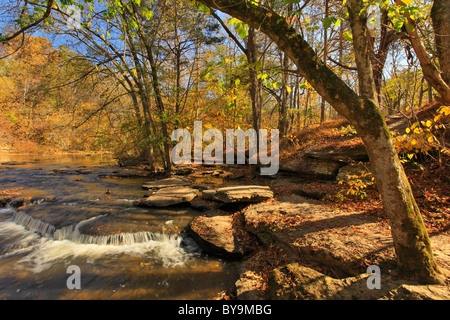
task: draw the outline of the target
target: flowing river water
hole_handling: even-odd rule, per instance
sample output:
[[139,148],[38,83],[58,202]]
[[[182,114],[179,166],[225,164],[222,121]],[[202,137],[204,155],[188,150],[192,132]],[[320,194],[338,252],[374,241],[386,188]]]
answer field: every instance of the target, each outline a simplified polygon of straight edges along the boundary
[[[193,241],[184,235],[182,231],[192,218],[202,214],[188,207],[162,209],[135,207],[132,202],[143,197],[148,192],[140,186],[150,178],[106,178],[117,169],[110,156],[52,155],[48,156],[0,154],[0,190],[16,189],[22,197],[31,197],[31,204],[23,206],[18,203],[0,209],[0,299],[214,299],[220,291],[228,289],[237,279],[238,265],[202,255]],[[68,289],[67,282],[72,273],[67,268],[72,265],[79,266],[81,277],[81,289]]]

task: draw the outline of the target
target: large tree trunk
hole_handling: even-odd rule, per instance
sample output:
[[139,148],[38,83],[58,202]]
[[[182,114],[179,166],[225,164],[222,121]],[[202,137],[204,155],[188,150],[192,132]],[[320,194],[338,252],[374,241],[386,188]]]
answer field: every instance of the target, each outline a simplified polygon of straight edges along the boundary
[[434,0],[431,12],[431,17],[432,19],[436,42],[436,47],[437,55],[439,59],[439,63],[441,70],[441,74],[444,81],[450,86],[450,0]]
[[[406,176],[392,143],[390,134],[385,121],[378,108],[376,91],[373,79],[372,67],[368,55],[364,53],[367,48],[367,41],[364,28],[361,24],[364,20],[359,21],[356,15],[353,21],[357,23],[352,25],[355,50],[364,50],[358,53],[358,70],[371,70],[359,75],[361,95],[356,93],[325,64],[297,31],[275,12],[254,4],[250,1],[234,0],[199,0],[204,4],[227,13],[266,33],[289,57],[296,65],[300,74],[309,82],[322,97],[354,126],[363,140],[369,155],[377,185],[382,197],[385,209],[390,219],[392,234],[399,264],[406,277],[430,283],[441,280],[432,252],[429,238]],[[362,5],[362,1],[354,0],[350,3],[355,7]],[[361,11],[353,10],[354,15]]]
[[377,126],[380,131],[377,137],[371,135],[362,137],[368,152],[373,172],[375,172],[377,186],[383,200],[385,212],[389,217],[392,235],[400,269],[407,277],[426,283],[434,283],[438,279],[437,268],[432,252],[430,241],[427,231],[423,223],[421,215],[411,191],[410,186],[398,157],[393,147],[387,127],[383,130],[381,124]]
[[375,129],[368,134],[365,127],[356,127],[365,144],[371,162],[372,170],[375,174],[377,186],[383,200],[385,211],[390,220],[391,230],[400,268],[405,274],[410,275],[423,282],[433,282],[436,276],[437,267],[433,257],[429,238],[418,207],[413,196],[408,180],[392,143],[390,133],[377,105],[378,95],[375,78],[376,74],[372,73],[372,59],[366,54],[370,49],[372,45],[368,36],[367,23],[367,18],[360,13],[363,9],[361,0],[348,0],[348,6],[349,16],[354,40],[353,41],[356,62],[358,71],[361,96],[366,98],[368,103],[367,110],[372,109],[374,113],[365,115]]

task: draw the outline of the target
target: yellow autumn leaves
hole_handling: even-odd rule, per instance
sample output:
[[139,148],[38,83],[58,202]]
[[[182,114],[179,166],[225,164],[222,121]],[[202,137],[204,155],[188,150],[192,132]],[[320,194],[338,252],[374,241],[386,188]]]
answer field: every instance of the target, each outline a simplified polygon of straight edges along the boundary
[[441,144],[435,133],[439,132],[439,130],[446,130],[446,126],[449,122],[448,116],[450,115],[450,106],[444,106],[438,109],[438,115],[431,119],[424,121],[416,122],[406,129],[404,134],[394,132],[394,145],[400,154],[405,154],[410,159],[412,159],[416,153],[423,153],[427,154],[432,151],[437,151],[443,153],[450,153],[450,150]]

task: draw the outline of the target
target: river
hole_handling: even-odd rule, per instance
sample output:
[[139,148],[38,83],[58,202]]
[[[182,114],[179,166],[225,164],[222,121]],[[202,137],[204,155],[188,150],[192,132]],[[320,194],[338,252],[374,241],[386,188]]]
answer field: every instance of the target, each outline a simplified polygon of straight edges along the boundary
[[[140,199],[148,192],[140,186],[150,178],[135,177],[117,178],[107,178],[119,169],[109,155],[34,155],[0,154],[0,191],[14,189],[23,197],[32,197],[32,203],[24,206],[17,205],[0,208],[0,299],[86,299],[90,300],[111,299],[161,299],[168,300],[191,299],[195,300],[214,299],[220,291],[230,288],[237,279],[238,265],[203,255],[193,241],[184,235],[182,231],[192,218],[201,214],[187,206],[167,209],[145,208],[134,206],[133,201]],[[69,289],[67,284],[73,279],[69,266],[79,266],[80,289]]]

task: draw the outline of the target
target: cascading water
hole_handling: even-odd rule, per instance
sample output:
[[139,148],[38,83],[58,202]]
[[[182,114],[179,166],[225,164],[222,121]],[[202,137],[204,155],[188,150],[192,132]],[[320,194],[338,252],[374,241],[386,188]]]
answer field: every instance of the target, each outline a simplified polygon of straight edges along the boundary
[[[27,262],[32,265],[31,269],[39,272],[50,267],[55,260],[52,256],[60,257],[75,256],[85,256],[91,261],[107,255],[127,252],[138,256],[151,252],[156,252],[162,263],[167,266],[183,265],[191,259],[193,255],[182,248],[182,237],[178,234],[157,233],[148,231],[130,232],[102,235],[92,235],[80,233],[80,228],[107,215],[99,215],[59,229],[48,223],[39,220],[22,211],[15,211],[12,219],[5,222],[22,226],[24,229],[17,228],[12,232],[12,228],[9,224],[9,231],[16,234],[19,239],[7,249],[8,254],[17,253],[21,250],[27,248],[23,241],[25,237],[30,237],[34,240],[35,252],[22,258],[20,262]],[[191,242],[190,247],[191,252],[195,252],[195,247]],[[43,254],[50,255],[45,258]]]
[[23,212],[19,211],[19,212],[14,213],[14,221],[18,224],[22,225],[28,229],[28,230],[36,232],[40,234],[41,236],[46,237],[53,237],[53,235],[55,231],[55,227],[47,223],[41,221],[37,219],[35,219],[29,215]]
[[[213,299],[218,292],[231,286],[237,277],[233,265],[199,255],[194,244],[179,232],[197,213],[191,209],[179,209],[156,210],[134,207],[131,203],[144,195],[141,186],[145,179],[99,179],[98,172],[112,171],[116,168],[103,167],[87,169],[71,159],[53,159],[37,160],[28,165],[0,169],[0,185],[4,188],[21,188],[22,197],[49,196],[57,200],[24,202],[25,207],[0,209],[0,297],[8,299],[73,299],[79,297],[83,299],[179,299]],[[80,266],[83,280],[82,290],[72,291],[66,288],[67,268],[70,264]],[[59,163],[69,164],[74,167],[62,167]]]
[[106,235],[94,235],[84,234],[80,232],[80,227],[87,223],[104,216],[104,215],[97,216],[86,220],[84,220],[75,225],[70,225],[57,230],[53,225],[34,218],[22,211],[14,212],[14,221],[29,230],[35,232],[44,237],[51,238],[57,240],[70,240],[75,243],[84,244],[111,245],[117,246],[122,245],[129,245],[152,241],[167,241],[181,245],[182,239],[178,234],[174,234],[156,233],[147,231],[135,232],[128,232]]

